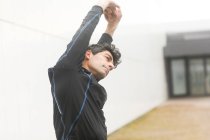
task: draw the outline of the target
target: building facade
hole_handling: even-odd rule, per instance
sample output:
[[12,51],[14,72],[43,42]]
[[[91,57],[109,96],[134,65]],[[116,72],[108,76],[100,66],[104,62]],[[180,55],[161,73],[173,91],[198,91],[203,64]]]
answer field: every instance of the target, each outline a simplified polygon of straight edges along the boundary
[[197,32],[174,33],[167,34],[167,44],[164,48],[164,54],[165,60],[168,85],[168,90],[170,97],[187,96],[203,96],[210,95],[210,31],[201,31]]

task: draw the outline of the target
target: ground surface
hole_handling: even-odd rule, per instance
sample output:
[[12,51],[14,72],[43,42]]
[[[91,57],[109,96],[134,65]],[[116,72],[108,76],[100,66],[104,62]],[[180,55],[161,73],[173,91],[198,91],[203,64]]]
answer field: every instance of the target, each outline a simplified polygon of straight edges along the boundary
[[186,98],[169,100],[138,119],[129,124],[113,133],[109,135],[108,140],[210,140],[210,97],[195,97],[191,98]]

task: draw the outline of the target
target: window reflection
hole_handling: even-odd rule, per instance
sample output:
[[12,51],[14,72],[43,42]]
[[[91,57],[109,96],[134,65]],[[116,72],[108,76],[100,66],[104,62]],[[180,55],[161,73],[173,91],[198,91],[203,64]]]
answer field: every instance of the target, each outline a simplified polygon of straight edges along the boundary
[[205,93],[205,75],[204,70],[203,59],[191,59],[189,62],[190,78],[190,90],[192,95],[204,95]]
[[209,93],[210,95],[210,58],[208,58],[207,61],[206,65],[207,63],[207,70],[206,83],[206,87],[207,91],[206,89],[208,95]]
[[186,78],[185,61],[182,59],[178,59],[176,60],[172,60],[171,63],[172,73],[172,77],[173,93],[175,95],[185,95],[186,93]]

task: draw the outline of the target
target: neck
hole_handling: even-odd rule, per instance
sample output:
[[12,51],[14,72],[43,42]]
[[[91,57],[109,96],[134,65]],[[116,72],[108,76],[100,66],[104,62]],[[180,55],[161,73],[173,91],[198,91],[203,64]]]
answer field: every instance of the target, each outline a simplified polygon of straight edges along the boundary
[[83,61],[82,63],[82,67],[89,71],[90,72],[91,72],[88,66],[86,61]]

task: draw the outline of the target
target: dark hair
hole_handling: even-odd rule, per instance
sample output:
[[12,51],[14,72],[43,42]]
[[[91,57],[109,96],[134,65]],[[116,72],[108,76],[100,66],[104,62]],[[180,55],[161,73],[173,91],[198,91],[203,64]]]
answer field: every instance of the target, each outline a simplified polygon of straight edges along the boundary
[[91,50],[93,54],[96,54],[100,52],[107,51],[108,51],[112,54],[114,66],[117,67],[117,65],[121,63],[120,57],[121,59],[121,54],[118,48],[116,48],[114,44],[109,44],[105,43],[103,44],[93,44],[88,46],[88,50]]

